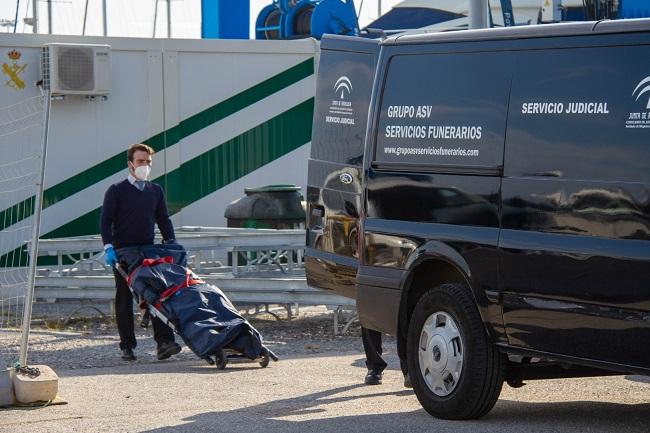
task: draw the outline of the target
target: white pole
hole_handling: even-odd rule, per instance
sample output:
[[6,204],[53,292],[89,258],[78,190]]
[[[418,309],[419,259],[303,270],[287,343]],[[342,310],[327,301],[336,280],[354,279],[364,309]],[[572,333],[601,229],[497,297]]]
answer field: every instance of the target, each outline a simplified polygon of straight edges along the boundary
[[103,24],[103,36],[107,36],[107,0],[102,0],[102,4]]
[[487,28],[488,24],[488,4],[487,0],[470,0],[469,5],[469,17],[470,21],[469,26],[470,29],[474,29]]
[[381,17],[382,13],[382,0],[378,0],[378,18]]
[[40,0],[32,0],[33,4],[32,3],[33,13],[33,33],[38,33],[39,18],[38,15],[38,1]]
[[38,182],[38,190],[34,206],[34,222],[30,247],[30,253],[27,290],[24,309],[19,362],[21,366],[27,366],[27,351],[30,328],[35,281],[38,252],[38,244],[40,233],[41,212],[43,200],[44,180],[46,161],[47,146],[49,131],[49,119],[51,98],[50,89],[44,89],[44,95],[43,130],[40,174],[40,178]]
[[172,37],[172,30],[171,11],[171,0],[167,0],[167,37],[170,38]]

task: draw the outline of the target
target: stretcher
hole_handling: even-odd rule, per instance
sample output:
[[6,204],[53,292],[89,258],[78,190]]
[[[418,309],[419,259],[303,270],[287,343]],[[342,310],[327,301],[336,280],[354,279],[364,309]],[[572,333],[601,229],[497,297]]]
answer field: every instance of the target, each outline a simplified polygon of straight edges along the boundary
[[261,334],[246,320],[239,313],[222,291],[215,286],[204,282],[186,266],[184,249],[179,245],[155,245],[142,247],[129,247],[116,250],[120,260],[115,266],[116,271],[124,278],[135,299],[139,299],[139,305],[144,308],[143,325],[153,316],[174,331],[196,355],[219,369],[224,369],[229,362],[257,362],[263,368],[267,367],[271,360],[278,361],[278,357],[263,343]]

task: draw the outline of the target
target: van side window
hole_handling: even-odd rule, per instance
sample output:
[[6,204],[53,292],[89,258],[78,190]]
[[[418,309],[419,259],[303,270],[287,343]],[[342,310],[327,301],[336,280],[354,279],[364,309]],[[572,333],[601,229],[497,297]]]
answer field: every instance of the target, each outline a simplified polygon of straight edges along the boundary
[[650,46],[613,47],[548,50],[521,52],[517,57],[510,104],[504,172],[506,176],[538,176],[588,180],[650,182],[650,77]]
[[311,147],[311,159],[329,161],[342,164],[362,166],[368,111],[374,76],[374,65],[375,59],[373,54],[350,52],[352,53],[338,53],[334,55],[322,56],[319,68],[319,84],[316,92],[318,96],[314,110],[313,137],[314,141]]
[[512,70],[510,53],[461,53],[457,54],[427,54],[395,56],[391,59],[383,89],[376,141],[375,163],[389,165],[448,166],[459,167],[498,168],[502,166],[507,107]]

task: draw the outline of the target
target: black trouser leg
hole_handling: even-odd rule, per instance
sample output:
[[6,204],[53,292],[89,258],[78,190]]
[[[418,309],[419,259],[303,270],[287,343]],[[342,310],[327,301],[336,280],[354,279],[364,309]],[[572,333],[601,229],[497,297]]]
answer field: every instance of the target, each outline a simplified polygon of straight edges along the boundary
[[[408,372],[407,359],[406,353],[406,349],[405,345],[403,346],[399,346],[397,352],[399,358],[401,371],[405,376]],[[404,340],[406,339],[406,335],[403,335]]]
[[366,365],[369,370],[376,370],[383,371],[387,365],[382,356],[382,336],[380,332],[368,329],[362,327],[361,329],[363,346],[366,354]]
[[133,301],[132,293],[129,289],[127,284],[123,277],[114,269],[113,269],[116,286],[115,309],[116,321],[120,338],[120,349],[133,349],[137,346],[134,330]]
[[174,342],[174,335],[172,330],[159,319],[152,316],[152,320],[154,336],[154,339],[158,345],[165,342]]
[[400,368],[404,376],[405,376],[408,374],[408,370],[407,361],[406,359],[400,357],[399,360],[400,364]]

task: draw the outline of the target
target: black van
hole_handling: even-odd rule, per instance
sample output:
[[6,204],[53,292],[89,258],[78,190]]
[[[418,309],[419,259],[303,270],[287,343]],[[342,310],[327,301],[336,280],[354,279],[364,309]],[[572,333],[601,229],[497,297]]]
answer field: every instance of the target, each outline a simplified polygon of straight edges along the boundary
[[329,36],[322,40],[309,168],[307,277],[310,285],[355,298],[363,326],[397,336],[399,356],[407,359],[414,390],[423,407],[435,417],[454,419],[480,418],[494,406],[504,381],[517,388],[524,380],[629,373],[650,375],[650,50],[650,19],[397,36],[380,42]]

